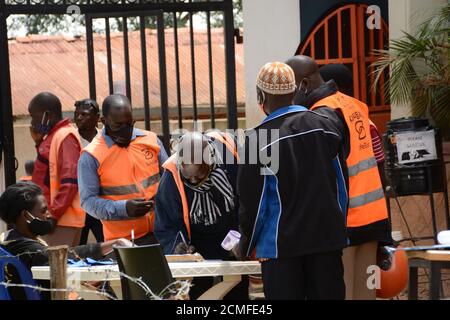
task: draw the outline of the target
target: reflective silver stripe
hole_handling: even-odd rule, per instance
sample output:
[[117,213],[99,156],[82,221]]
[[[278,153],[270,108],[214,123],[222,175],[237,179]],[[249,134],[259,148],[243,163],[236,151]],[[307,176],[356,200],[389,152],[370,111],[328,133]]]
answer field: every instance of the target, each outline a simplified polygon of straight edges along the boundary
[[160,176],[160,174],[158,173],[145,179],[141,182],[142,186],[145,188],[147,188],[159,182]]
[[371,158],[364,160],[360,162],[355,165],[348,168],[349,177],[355,176],[359,174],[360,172],[365,171],[372,168],[377,166],[376,158],[372,157]]
[[106,187],[100,187],[100,195],[106,196],[117,195],[125,195],[130,194],[139,193],[137,186],[133,184],[133,185],[116,186]]
[[[135,184],[131,184],[133,185],[116,186],[108,187],[100,187],[100,195],[108,196],[113,195],[124,195],[138,193],[140,192]],[[142,186],[145,188],[147,188],[159,182],[160,176],[158,172],[157,174],[156,174],[145,179],[141,182]]]
[[359,207],[378,200],[384,198],[384,193],[382,188],[376,190],[350,199],[349,202],[349,208],[354,208]]

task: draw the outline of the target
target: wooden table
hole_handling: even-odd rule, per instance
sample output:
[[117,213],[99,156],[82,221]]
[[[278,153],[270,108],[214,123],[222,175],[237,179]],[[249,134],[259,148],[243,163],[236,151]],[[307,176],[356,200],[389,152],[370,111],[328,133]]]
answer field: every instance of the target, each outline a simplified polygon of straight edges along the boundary
[[450,250],[428,250],[426,251],[406,251],[408,257],[409,273],[409,279],[408,300],[417,300],[418,296],[418,268],[420,267],[430,269],[429,294],[429,300],[436,300],[440,299],[441,277],[441,269],[450,269]]
[[[220,300],[234,287],[241,281],[241,275],[261,274],[261,267],[259,261],[220,261],[216,260],[212,261],[205,260],[200,262],[176,262],[168,263],[173,277],[178,280],[185,279],[191,279],[195,277],[201,277],[222,276],[222,281],[213,286],[200,297],[199,300]],[[119,270],[117,265],[109,265],[107,266],[77,267],[68,267],[67,272],[68,281],[72,282],[101,281],[109,281],[116,294],[121,297],[121,291]],[[45,280],[50,280],[50,271],[48,266],[32,267],[31,271],[34,279]]]

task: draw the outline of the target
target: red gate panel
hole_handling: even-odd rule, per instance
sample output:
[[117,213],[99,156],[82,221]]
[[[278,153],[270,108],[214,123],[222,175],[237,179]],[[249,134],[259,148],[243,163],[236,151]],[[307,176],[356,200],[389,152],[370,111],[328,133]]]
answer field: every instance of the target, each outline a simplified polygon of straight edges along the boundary
[[370,16],[366,13],[368,5],[363,4],[348,4],[336,9],[319,22],[304,41],[302,41],[296,53],[310,56],[318,62],[319,66],[329,64],[344,64],[353,72],[353,87],[354,97],[366,103],[369,107],[372,120],[376,123],[381,133],[385,131],[386,122],[390,120],[390,106],[384,94],[384,85],[387,74],[381,76],[377,89],[373,90],[374,77],[371,65],[376,59],[373,53],[373,49],[382,49],[387,47],[389,39],[387,23],[381,18],[381,29],[368,29],[365,23]]

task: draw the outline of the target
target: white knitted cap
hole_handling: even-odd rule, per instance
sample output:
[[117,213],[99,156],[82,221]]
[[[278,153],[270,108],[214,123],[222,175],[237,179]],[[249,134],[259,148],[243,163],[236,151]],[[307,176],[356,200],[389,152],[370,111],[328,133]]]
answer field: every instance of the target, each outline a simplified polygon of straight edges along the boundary
[[263,91],[270,94],[275,95],[283,95],[288,94],[294,92],[296,88],[295,83],[295,76],[294,72],[291,67],[284,63],[280,62],[271,62],[266,64],[261,68],[257,78],[257,87]]

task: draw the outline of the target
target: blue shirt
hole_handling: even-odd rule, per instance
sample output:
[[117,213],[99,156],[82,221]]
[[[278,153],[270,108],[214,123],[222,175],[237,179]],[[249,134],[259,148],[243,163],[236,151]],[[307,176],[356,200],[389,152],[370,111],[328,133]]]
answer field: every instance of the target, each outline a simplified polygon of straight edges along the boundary
[[[129,218],[126,211],[126,200],[120,200],[116,201],[107,199],[100,198],[99,195],[100,184],[98,174],[99,163],[92,155],[87,152],[83,152],[78,163],[78,185],[79,189],[81,206],[87,213],[96,218],[102,220],[120,220]],[[162,165],[168,158],[167,154],[161,141],[158,138],[158,144],[160,148],[158,155],[158,160],[160,167],[161,176],[163,172]],[[105,129],[103,127],[102,134],[108,147],[110,148],[114,145],[114,141],[105,133]],[[131,141],[135,140],[138,136],[145,136],[145,133],[135,127],[132,134]]]
[[269,115],[263,120],[262,124],[277,118],[280,117],[284,116],[287,114],[301,112],[308,111],[308,109],[303,106],[296,105],[292,105],[290,106],[284,107],[276,110]]

